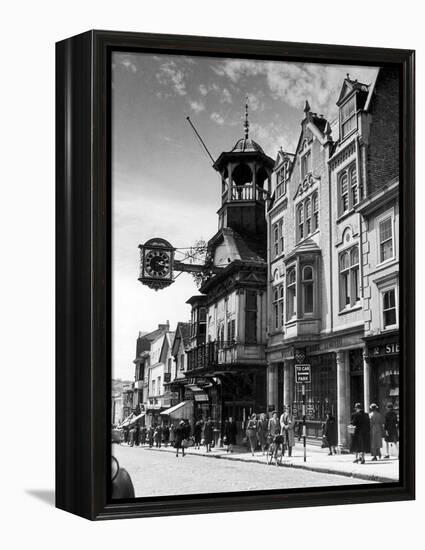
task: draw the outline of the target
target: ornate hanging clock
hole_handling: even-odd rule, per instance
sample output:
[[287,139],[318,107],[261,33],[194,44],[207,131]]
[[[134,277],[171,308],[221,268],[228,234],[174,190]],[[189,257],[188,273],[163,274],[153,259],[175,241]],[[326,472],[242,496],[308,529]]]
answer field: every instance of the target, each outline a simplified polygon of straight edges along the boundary
[[173,277],[174,254],[175,250],[169,242],[161,238],[154,238],[149,240],[143,245],[139,245],[141,257],[141,267],[139,281],[150,288],[157,290],[162,289],[170,285],[174,282]]

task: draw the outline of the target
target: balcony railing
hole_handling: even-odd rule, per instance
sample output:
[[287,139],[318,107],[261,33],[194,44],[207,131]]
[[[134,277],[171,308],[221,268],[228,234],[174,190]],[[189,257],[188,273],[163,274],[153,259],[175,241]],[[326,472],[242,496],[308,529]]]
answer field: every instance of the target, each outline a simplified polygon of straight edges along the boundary
[[230,193],[230,197],[228,188],[223,192],[222,197],[222,202],[224,203],[228,201],[250,201],[254,200],[259,201],[265,201],[269,193],[264,189],[258,186],[256,186],[249,184],[245,185],[241,186],[232,185]]
[[234,362],[236,358],[236,343],[235,339],[230,341],[219,341],[209,342],[192,349],[188,353],[188,370],[203,368],[214,365]]

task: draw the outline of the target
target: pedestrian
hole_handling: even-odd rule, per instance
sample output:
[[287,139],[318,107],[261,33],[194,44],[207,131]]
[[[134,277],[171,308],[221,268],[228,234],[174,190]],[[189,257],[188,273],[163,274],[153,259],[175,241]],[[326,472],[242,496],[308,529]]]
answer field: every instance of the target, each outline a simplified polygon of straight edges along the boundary
[[135,431],[134,427],[132,427],[129,432],[129,444],[132,448],[134,445],[134,441]]
[[208,417],[204,427],[204,443],[206,448],[206,452],[210,452],[213,440],[213,423],[210,417]]
[[202,436],[203,423],[201,419],[198,419],[195,424],[194,429],[194,440],[195,448],[200,449],[201,442]]
[[372,457],[373,455],[372,461],[377,461],[378,457],[381,458],[381,454],[382,440],[385,434],[384,431],[384,418],[378,410],[378,406],[374,403],[370,405],[370,412],[369,416],[370,420],[370,438],[371,443],[370,446]]
[[169,441],[171,446],[174,446],[175,432],[175,428],[173,424],[174,423],[171,423],[169,433]]
[[284,405],[284,411],[280,418],[281,434],[283,437],[283,447],[282,454],[284,457],[286,448],[288,449],[288,456],[291,457],[292,455],[292,449],[295,444],[295,438],[294,434],[295,422],[289,406]]
[[179,455],[179,451],[181,448],[182,452],[182,455],[184,458],[185,454],[185,449],[182,443],[185,438],[186,430],[185,423],[182,419],[176,428],[175,427],[174,434],[174,446],[176,450],[176,457],[180,456]]
[[124,435],[124,442],[128,444],[129,440],[129,431],[128,427],[124,427],[123,429]]
[[226,452],[233,453],[233,446],[236,445],[237,430],[237,426],[235,422],[232,417],[228,417],[224,427],[224,442],[227,447]]
[[145,426],[142,426],[140,430],[140,443],[141,445],[145,445],[146,443],[146,434],[147,430]]
[[150,448],[153,447],[154,439],[154,428],[152,425],[148,427],[147,434],[148,443]]
[[336,446],[338,442],[337,427],[336,418],[330,413],[326,413],[326,419],[323,430],[323,435],[326,439],[326,443],[329,448],[329,455],[336,454]]
[[139,446],[140,440],[140,426],[138,422],[135,427],[134,441],[136,446]]
[[354,463],[365,464],[365,452],[368,452],[370,445],[370,420],[368,414],[363,411],[363,406],[359,403],[355,403],[355,411],[352,416],[351,423],[355,428],[351,444],[351,451],[355,453],[356,457]]
[[154,431],[154,439],[155,445],[157,448],[161,448],[161,444],[162,432],[161,426],[157,425],[156,424]]
[[258,440],[257,436],[258,428],[258,424],[257,417],[256,413],[253,413],[250,418],[247,425],[246,432],[246,436],[248,440],[251,450],[252,456],[254,456],[254,452],[257,446]]
[[165,447],[168,447],[170,431],[168,424],[163,427],[162,434],[163,442]]
[[277,411],[276,410],[272,412],[272,415],[268,423],[268,438],[271,452],[270,461],[271,464],[273,458],[277,463],[277,457],[279,449],[282,446],[283,436],[280,435],[281,431],[280,421],[279,420]]
[[397,414],[394,412],[392,403],[387,403],[387,411],[384,418],[385,441],[386,443],[386,454],[384,458],[390,458],[390,452],[389,448],[390,444],[394,444],[398,453],[398,421]]
[[257,432],[259,444],[261,448],[262,454],[264,456],[265,452],[267,441],[268,425],[268,421],[267,417],[265,413],[261,413],[258,423],[258,427]]

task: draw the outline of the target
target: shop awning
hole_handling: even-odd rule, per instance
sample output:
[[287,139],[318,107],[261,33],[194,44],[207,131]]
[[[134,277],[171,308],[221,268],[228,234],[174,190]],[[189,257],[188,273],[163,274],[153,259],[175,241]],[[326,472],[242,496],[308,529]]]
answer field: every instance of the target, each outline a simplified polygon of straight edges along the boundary
[[145,416],[145,412],[143,412],[137,416],[134,417],[130,420],[129,425],[130,425],[134,424]]
[[186,419],[192,416],[193,410],[193,401],[184,401],[180,403],[161,412],[160,414],[169,416],[175,419]]
[[125,427],[125,426],[129,425],[129,424],[132,420],[135,415],[133,414],[135,413],[131,413],[119,426],[119,428]]

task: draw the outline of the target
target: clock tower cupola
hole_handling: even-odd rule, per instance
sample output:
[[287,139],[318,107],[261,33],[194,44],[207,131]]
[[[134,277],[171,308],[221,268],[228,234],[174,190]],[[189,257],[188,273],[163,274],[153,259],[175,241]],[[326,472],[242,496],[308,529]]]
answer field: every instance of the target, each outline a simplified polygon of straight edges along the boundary
[[221,174],[222,205],[218,211],[219,221],[219,229],[230,228],[237,232],[242,236],[247,236],[259,242],[261,248],[266,247],[267,236],[265,212],[267,199],[270,195],[272,171],[275,163],[273,159],[266,155],[260,145],[249,137],[248,102],[245,107],[244,136],[238,140],[230,152],[222,152],[214,164],[214,168]]

